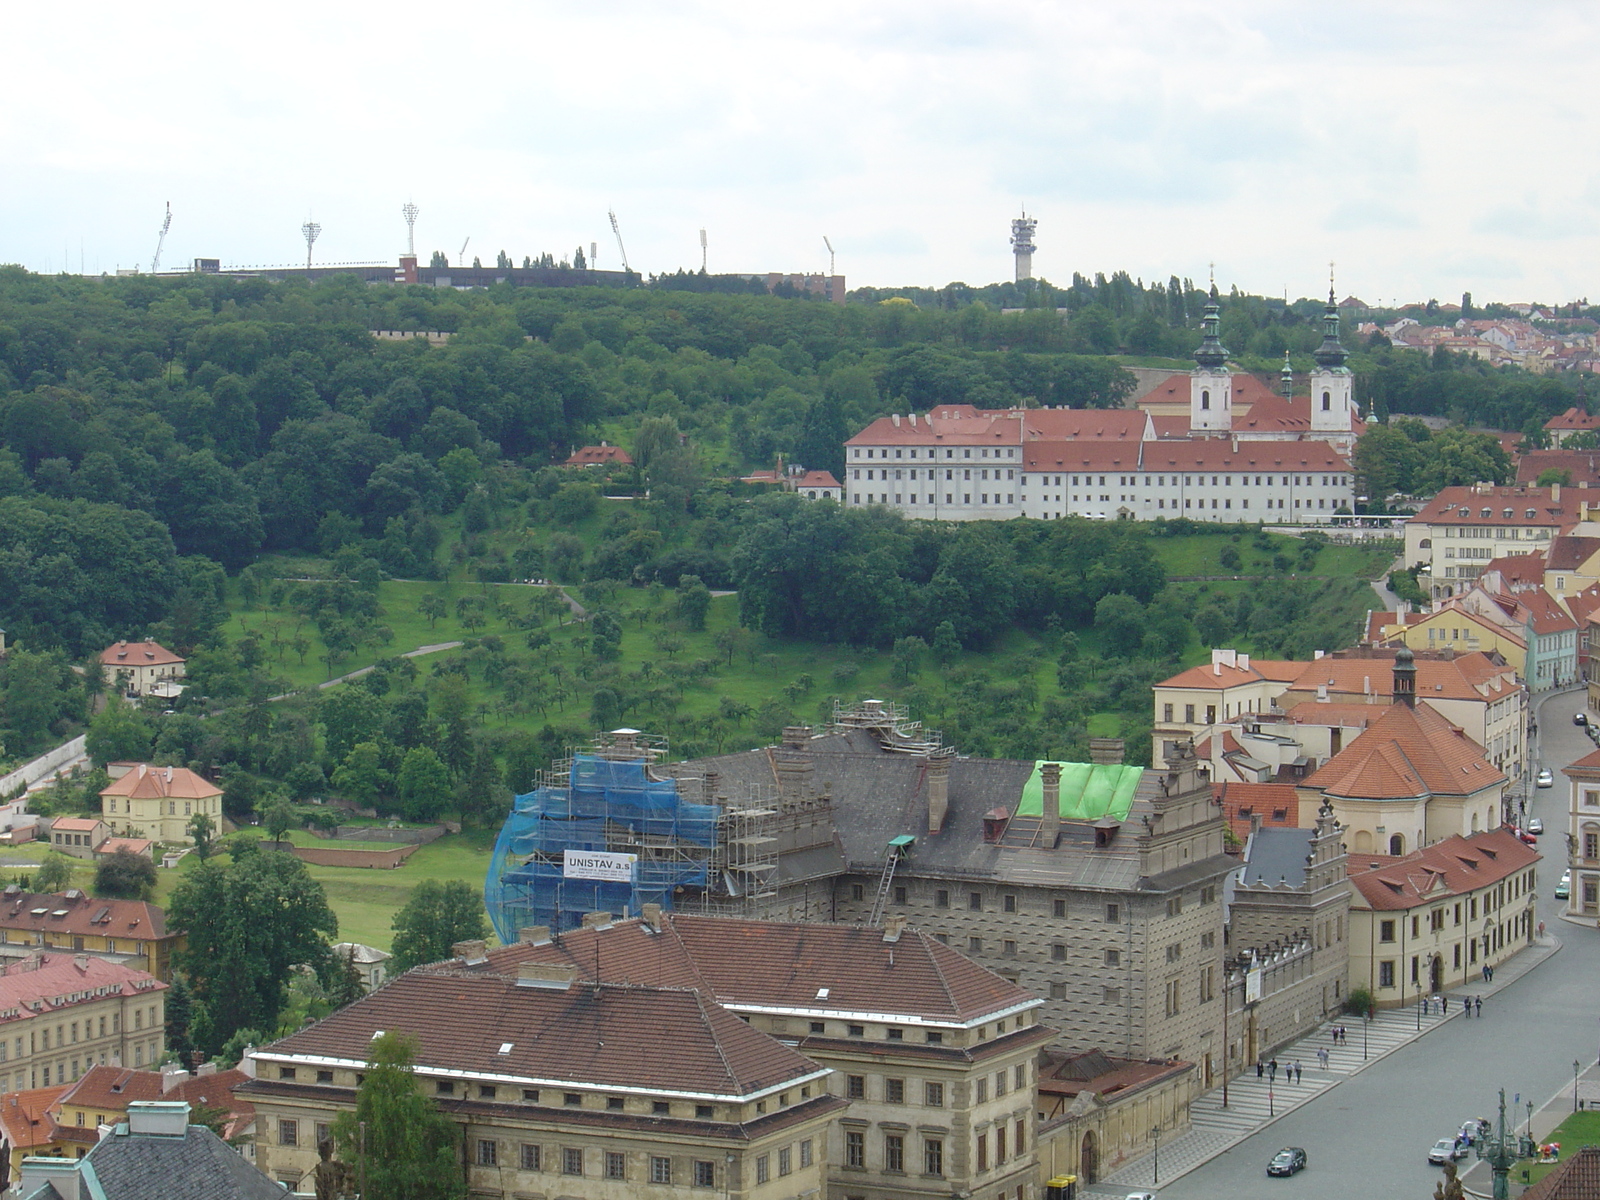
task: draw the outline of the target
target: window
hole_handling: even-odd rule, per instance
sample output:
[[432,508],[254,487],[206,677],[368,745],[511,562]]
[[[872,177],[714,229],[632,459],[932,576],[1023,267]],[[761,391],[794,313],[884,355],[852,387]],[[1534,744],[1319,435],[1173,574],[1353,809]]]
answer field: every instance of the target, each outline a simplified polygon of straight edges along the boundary
[[968,908],[972,911],[982,911],[982,894],[979,892],[970,892],[968,898]]
[[938,1138],[925,1138],[924,1143],[924,1172],[929,1175],[943,1176],[944,1149],[943,1140]]
[[1165,1008],[1166,1016],[1171,1017],[1178,1015],[1180,1008],[1181,991],[1179,980],[1174,979],[1167,982],[1165,990],[1166,994],[1166,1004]]
[[851,888],[852,894],[853,901],[860,901],[864,900],[864,885],[860,884],[853,884]]
[[904,1136],[899,1134],[886,1134],[884,1140],[884,1166],[886,1171],[898,1173],[903,1173],[905,1169],[904,1154]]
[[[792,1150],[788,1147],[783,1147],[778,1150],[778,1173],[780,1177],[792,1174]],[[661,1180],[657,1182],[671,1182],[668,1180]]]
[[334,1073],[330,1070],[318,1070],[316,1074],[316,1081],[319,1083],[334,1083]]
[[672,1184],[671,1160],[669,1156],[651,1155],[650,1160],[650,1176],[652,1184]]
[[1105,952],[1105,963],[1109,966],[1116,966],[1120,964],[1120,951],[1116,949],[1107,949]]
[[520,1166],[523,1171],[541,1171],[541,1147],[537,1145],[523,1144],[520,1147]]
[[903,1104],[905,1100],[905,1081],[901,1078],[885,1078],[885,1103],[898,1104]]
[[1164,704],[1163,709],[1163,720],[1169,723],[1174,720],[1174,710],[1175,706],[1172,704]]
[[857,1130],[846,1130],[845,1135],[845,1167],[861,1169],[865,1167],[864,1133]]
[[1002,952],[1004,957],[1015,957],[1017,953],[1017,943],[1015,940],[1007,939],[1002,942]]
[[1057,918],[1065,918],[1067,915],[1067,902],[1065,898],[1055,898],[1052,902],[1052,915]]
[[1117,923],[1120,918],[1120,914],[1119,905],[1115,903],[1108,903],[1105,907],[1105,920],[1109,923]]
[[863,1099],[865,1095],[865,1076],[853,1074],[846,1076],[846,1096],[850,1099]]
[[1059,981],[1053,981],[1049,983],[1048,993],[1050,999],[1062,1000],[1066,998],[1067,994],[1066,983]]
[[278,1144],[282,1146],[298,1146],[299,1142],[298,1135],[298,1121],[290,1119],[280,1119],[278,1123],[279,1136]]
[[314,1128],[316,1146],[320,1149],[323,1144],[329,1142],[331,1138],[331,1124],[324,1122],[316,1122]]
[[581,1107],[582,1101],[582,1097],[580,1093],[563,1093],[563,1105],[571,1107]]
[[580,1148],[567,1147],[562,1149],[562,1174],[580,1177],[583,1173],[583,1154]]
[[1051,957],[1052,961],[1065,961],[1067,956],[1067,948],[1065,944],[1061,943],[1054,943],[1051,947]]
[[1391,943],[1395,941],[1395,921],[1391,919],[1385,919],[1380,922],[1380,942]]
[[994,1092],[997,1099],[1005,1094],[1007,1090],[1007,1072],[1003,1069],[995,1073],[994,1080]]
[[968,943],[969,952],[976,953],[982,953],[982,937],[974,935],[975,936],[969,936]]
[[981,1078],[975,1081],[975,1103],[980,1104],[987,1102],[988,1098],[988,1079]]
[[1013,1073],[1013,1084],[1015,1089],[1022,1090],[1027,1084],[1027,1069],[1026,1064],[1019,1063],[1014,1066]]
[[976,1138],[976,1171],[981,1172],[988,1170],[988,1133],[979,1133]]
[[1003,897],[1003,911],[1007,913],[1015,913],[1017,910],[1017,898],[1015,894],[1005,894]]
[[[292,1067],[280,1067],[278,1073],[279,1080],[292,1080],[296,1078],[296,1068]],[[43,1048],[48,1050],[49,1046],[49,1035],[48,1030],[45,1030]]]
[[695,1106],[695,1115],[696,1119],[705,1120],[712,1120],[714,1113],[713,1106],[708,1104],[700,1104]]
[[943,909],[949,907],[949,892],[945,889],[938,889],[935,894],[935,907]]
[[1168,898],[1165,904],[1166,916],[1170,918],[1180,915],[1182,911],[1182,898],[1179,896]]
[[540,1099],[540,1093],[539,1089],[523,1089],[522,1096],[524,1102],[531,1103],[538,1103]]
[[1379,963],[1379,986],[1385,988],[1392,988],[1395,984],[1395,964],[1393,960],[1384,960]]
[[943,1043],[943,1031],[928,1031],[926,1034],[926,1043],[932,1045],[939,1045]]
[[497,1166],[497,1143],[491,1139],[478,1139],[477,1144],[477,1165],[484,1166]]
[[924,1089],[924,1105],[932,1107],[944,1107],[944,1084],[939,1082],[926,1082]]
[[907,903],[907,888],[901,884],[894,887],[894,902],[898,905],[903,905]]
[[800,1164],[801,1168],[806,1168],[811,1166],[813,1162],[813,1142],[809,1139],[799,1142],[800,1158]]
[[710,1188],[715,1186],[715,1165],[714,1161],[696,1160],[693,1164],[693,1183],[695,1187]]
[[625,1156],[622,1152],[606,1151],[604,1157],[604,1178],[621,1180],[626,1178],[626,1165]]
[[1173,963],[1179,961],[1182,949],[1181,944],[1170,944],[1165,949],[1165,955],[1167,963]]
[[896,1027],[888,1027],[885,1033],[886,1040],[893,1041],[902,1041],[904,1038],[904,1031]]
[[495,1099],[497,1092],[495,1085],[480,1084],[478,1088],[478,1097],[481,1099]]
[[848,1035],[852,1037],[864,1037],[864,1026],[860,1024],[849,1024],[847,1027]]

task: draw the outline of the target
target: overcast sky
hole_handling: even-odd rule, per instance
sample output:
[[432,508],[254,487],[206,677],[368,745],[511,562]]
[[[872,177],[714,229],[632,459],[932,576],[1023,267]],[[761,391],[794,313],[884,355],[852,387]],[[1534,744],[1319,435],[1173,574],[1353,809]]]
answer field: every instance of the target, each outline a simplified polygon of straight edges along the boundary
[[97,3],[8,5],[0,111],[0,259],[38,270],[148,268],[167,201],[174,213],[163,266],[205,256],[240,265],[303,262],[302,223],[321,223],[316,261],[392,261],[406,245],[401,205],[416,202],[418,252],[531,255],[599,243],[599,267],[621,265],[606,210],[615,208],[632,268],[651,273],[700,266],[699,229],[708,230],[711,271],[825,271],[829,236],[850,286],[989,282],[1012,277],[1008,223],[1023,204],[1039,221],[1035,274],[1060,282],[1098,271],[1203,279],[1212,260],[1221,286],[1295,297],[1325,291],[1329,259],[1338,262],[1338,291],[1376,303],[1403,299],[1600,300],[1600,188],[1592,111],[1600,80],[1600,6],[1593,3],[1370,3],[899,0],[629,3],[304,3],[267,5]]

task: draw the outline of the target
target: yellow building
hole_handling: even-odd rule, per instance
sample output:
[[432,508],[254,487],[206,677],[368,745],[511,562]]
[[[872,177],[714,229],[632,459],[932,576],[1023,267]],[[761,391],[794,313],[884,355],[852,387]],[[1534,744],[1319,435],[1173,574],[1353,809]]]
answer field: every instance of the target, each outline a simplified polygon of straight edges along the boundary
[[1511,830],[1500,829],[1467,837],[1451,837],[1406,856],[1380,861],[1361,871],[1362,856],[1351,853],[1350,982],[1352,990],[1366,988],[1380,1007],[1402,1007],[1447,990],[1470,989],[1472,982],[1531,942],[1535,933],[1538,852],[1522,843]]
[[116,687],[133,696],[154,695],[171,696],[182,690],[177,681],[185,676],[186,660],[155,642],[119,642],[103,651],[100,656],[103,674],[108,685]]
[[1400,641],[1415,651],[1451,649],[1462,654],[1474,652],[1498,653],[1521,678],[1526,679],[1526,640],[1518,634],[1456,604],[1445,604],[1439,611],[1427,615],[1411,624],[1395,624],[1382,629],[1381,637],[1385,642]]
[[164,910],[145,901],[94,898],[75,888],[59,894],[31,894],[13,883],[0,891],[0,958],[9,961],[24,958],[41,949],[85,953],[122,963],[170,983],[172,955],[182,944],[182,935],[167,928]]
[[213,828],[220,828],[222,817],[222,789],[187,768],[138,764],[110,764],[122,770],[101,793],[103,818],[116,834],[131,837],[141,837],[168,844],[187,843],[190,839],[187,826],[194,815],[205,814],[212,818]]

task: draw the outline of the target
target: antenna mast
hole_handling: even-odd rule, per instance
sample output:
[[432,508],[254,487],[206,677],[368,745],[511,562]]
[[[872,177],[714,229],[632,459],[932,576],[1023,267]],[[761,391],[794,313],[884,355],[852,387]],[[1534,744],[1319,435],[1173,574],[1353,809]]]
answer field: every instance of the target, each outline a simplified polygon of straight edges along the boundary
[[1015,280],[1019,283],[1032,278],[1032,258],[1035,248],[1033,238],[1037,225],[1037,219],[1028,217],[1024,207],[1021,216],[1011,222],[1011,243],[1016,262]]
[[307,257],[306,266],[309,271],[312,265],[312,251],[314,243],[322,231],[320,224],[308,220],[302,227],[302,233],[307,245]]
[[707,258],[708,250],[707,231],[703,228],[699,231],[700,237],[700,243],[702,251],[702,273],[706,273],[707,269]]
[[165,238],[169,232],[172,219],[170,200],[166,204],[165,217],[159,232],[158,243],[152,259],[151,274],[157,273]]
[[631,269],[628,263],[617,217],[614,210],[608,210],[608,216],[618,244],[623,266],[624,273],[630,273]]
[[402,208],[402,214],[408,226],[408,233],[407,252],[408,256],[415,257],[414,240],[414,226],[420,210],[414,203],[408,201]]

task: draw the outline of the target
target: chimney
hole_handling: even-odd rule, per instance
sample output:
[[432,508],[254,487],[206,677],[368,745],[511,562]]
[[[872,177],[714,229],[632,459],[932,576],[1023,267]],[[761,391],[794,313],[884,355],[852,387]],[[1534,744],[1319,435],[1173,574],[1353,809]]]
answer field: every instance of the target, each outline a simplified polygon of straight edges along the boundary
[[55,1194],[75,1200],[80,1194],[79,1186],[81,1178],[77,1162],[71,1159],[29,1156],[23,1159],[20,1176],[21,1196],[31,1196],[41,1191],[47,1183],[51,1186]]
[[664,931],[663,913],[660,905],[655,903],[647,903],[641,906],[641,920],[643,925],[655,933],[660,933]]
[[1559,503],[1561,486],[1559,483],[1551,484],[1551,499],[1552,503]]
[[932,835],[940,832],[948,811],[948,771],[952,754],[942,750],[931,753],[928,758],[926,771],[927,779],[928,831]]
[[1125,743],[1123,738],[1089,738],[1089,746],[1091,763],[1103,765],[1123,765]]
[[892,914],[885,918],[882,940],[887,943],[895,943],[899,941],[907,925],[907,916],[903,914]]
[[133,1101],[128,1104],[128,1131],[133,1136],[150,1136],[185,1137],[189,1122],[190,1108],[188,1102]]
[[578,972],[576,966],[569,964],[555,964],[523,963],[518,966],[516,983],[517,987],[538,988],[557,990],[569,990],[576,980]]
[[538,946],[549,944],[552,940],[550,927],[546,925],[534,925],[518,929],[518,943]]
[[901,419],[899,413],[891,414],[892,423],[895,428],[899,428]]
[[1060,790],[1061,764],[1048,762],[1041,766],[1042,798],[1040,846],[1047,850],[1054,850],[1058,844],[1060,832]]
[[177,1064],[168,1064],[162,1067],[162,1091],[164,1095],[188,1080],[190,1076],[186,1070]]
[[480,939],[463,941],[454,944],[452,948],[452,958],[459,960],[465,965],[478,965],[487,961],[486,949],[486,942]]
[[602,930],[612,927],[612,914],[608,912],[592,912],[583,915],[582,922],[582,927],[598,930]]

